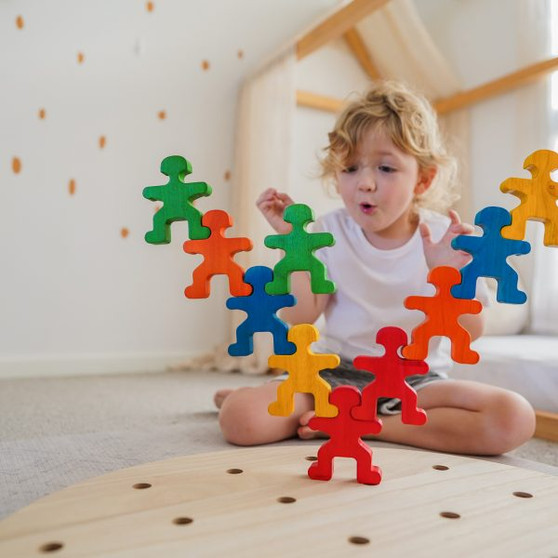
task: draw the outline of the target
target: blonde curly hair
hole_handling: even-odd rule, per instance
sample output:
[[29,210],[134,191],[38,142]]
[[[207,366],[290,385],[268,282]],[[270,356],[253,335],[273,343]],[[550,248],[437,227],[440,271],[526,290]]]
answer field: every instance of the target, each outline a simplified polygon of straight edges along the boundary
[[431,185],[423,194],[417,195],[414,201],[415,210],[422,207],[442,212],[446,212],[459,197],[456,191],[456,182],[457,168],[456,159],[447,152],[443,144],[435,112],[430,103],[422,96],[401,83],[389,81],[382,81],[377,83],[365,94],[351,102],[340,115],[332,131],[328,134],[329,144],[325,149],[326,154],[321,162],[323,179],[335,183],[336,174],[346,167],[364,133],[371,130],[385,132],[400,150],[415,157],[421,172],[435,168],[437,172],[436,177]]

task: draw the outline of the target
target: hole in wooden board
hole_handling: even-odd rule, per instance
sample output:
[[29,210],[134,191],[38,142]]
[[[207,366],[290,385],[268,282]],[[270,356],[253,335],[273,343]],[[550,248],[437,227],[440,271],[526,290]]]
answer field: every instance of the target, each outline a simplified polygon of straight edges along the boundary
[[460,514],[453,512],[445,511],[440,513],[440,516],[444,518],[453,519],[458,519],[461,517]]
[[55,552],[62,549],[65,545],[62,543],[57,541],[53,541],[45,544],[40,547],[38,551],[45,553]]
[[243,473],[243,470],[238,468],[230,468],[232,469],[228,469],[227,472],[229,474],[239,474]]
[[133,488],[136,489],[140,490],[145,489],[152,487],[153,486],[149,483],[137,483],[133,485]]
[[310,461],[317,461],[317,457],[315,456],[307,456],[306,455],[305,460]]
[[531,494],[526,492],[520,491],[515,491],[517,492],[513,492],[513,495],[519,498],[531,498],[534,496]]
[[436,470],[443,471],[449,470],[449,467],[444,465],[435,465],[431,467]]
[[296,498],[291,497],[287,496],[282,496],[284,497],[280,497],[276,500],[280,503],[292,503],[296,502]]
[[350,536],[348,540],[351,544],[362,545],[368,544],[370,543],[370,539],[360,536]]
[[188,517],[178,517],[173,520],[173,522],[174,524],[179,525],[185,525],[193,523],[194,520],[192,518]]

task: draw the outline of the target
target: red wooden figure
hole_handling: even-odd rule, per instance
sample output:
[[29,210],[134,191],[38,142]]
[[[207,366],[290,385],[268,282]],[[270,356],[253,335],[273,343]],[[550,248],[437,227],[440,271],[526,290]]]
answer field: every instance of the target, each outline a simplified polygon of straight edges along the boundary
[[398,350],[407,344],[407,333],[400,328],[391,326],[380,329],[376,336],[376,342],[385,347],[385,354],[381,356],[359,356],[354,359],[353,364],[357,369],[369,371],[374,374],[374,379],[362,391],[362,404],[352,410],[353,418],[360,420],[375,420],[377,416],[377,401],[379,397],[392,397],[401,399],[401,421],[406,424],[423,425],[427,419],[425,410],[417,408],[417,392],[404,380],[408,376],[418,374],[426,374],[428,370],[428,364],[422,360],[408,360],[400,357]]
[[436,293],[433,297],[415,296],[407,297],[404,303],[406,308],[422,310],[426,315],[426,319],[411,332],[412,343],[403,349],[402,353],[405,358],[422,360],[427,357],[430,338],[437,336],[446,336],[452,340],[451,356],[454,361],[461,363],[476,364],[479,359],[478,353],[470,349],[471,338],[469,334],[458,322],[458,318],[463,314],[477,314],[481,312],[483,305],[476,299],[457,299],[451,293],[451,288],[461,282],[461,274],[457,269],[447,266],[441,266],[431,270],[428,276],[428,281],[436,287]]
[[366,434],[378,434],[382,427],[382,422],[378,419],[371,421],[356,421],[351,414],[351,409],[360,404],[361,399],[359,390],[353,386],[339,386],[331,392],[329,399],[332,404],[338,407],[340,413],[335,417],[314,417],[309,421],[309,425],[312,429],[322,431],[330,435],[330,439],[319,448],[316,461],[308,468],[308,475],[311,479],[320,480],[330,480],[333,473],[333,458],[338,457],[350,457],[355,459],[357,463],[357,482],[365,484],[379,484],[381,480],[381,469],[372,464],[372,451],[368,445],[362,441],[361,437]]
[[231,216],[223,210],[212,210],[204,214],[202,218],[202,224],[211,230],[210,238],[199,240],[189,240],[184,243],[183,248],[186,253],[193,254],[201,254],[205,257],[203,261],[193,272],[193,283],[183,291],[187,298],[207,298],[210,293],[210,280],[212,276],[220,274],[227,275],[229,279],[229,288],[232,296],[247,296],[251,294],[253,288],[244,281],[244,269],[233,260],[233,255],[241,251],[250,251],[253,246],[251,240],[243,237],[233,238],[225,238],[224,233],[225,229],[230,228],[233,224]]

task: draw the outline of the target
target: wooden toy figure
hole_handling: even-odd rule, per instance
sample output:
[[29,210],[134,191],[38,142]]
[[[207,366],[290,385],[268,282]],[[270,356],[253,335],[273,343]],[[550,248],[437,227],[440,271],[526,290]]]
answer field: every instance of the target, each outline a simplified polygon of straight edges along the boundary
[[460,272],[455,268],[447,266],[440,266],[431,270],[428,276],[428,281],[436,287],[436,293],[433,297],[417,296],[407,297],[404,302],[405,308],[421,310],[426,314],[426,320],[416,327],[411,333],[412,343],[402,349],[403,356],[409,359],[422,360],[427,357],[430,338],[437,336],[445,336],[452,340],[451,357],[455,362],[473,364],[477,363],[479,359],[479,354],[470,349],[471,336],[458,322],[458,318],[463,314],[477,314],[481,312],[483,306],[478,300],[458,299],[451,294],[451,287],[460,282],[461,278]]
[[330,396],[330,402],[337,407],[339,411],[337,417],[331,418],[314,416],[309,422],[310,428],[324,432],[330,435],[330,439],[321,446],[317,453],[317,459],[308,470],[308,476],[315,480],[331,480],[333,473],[333,458],[338,457],[347,457],[354,458],[357,463],[357,482],[365,484],[378,485],[381,481],[381,469],[372,464],[372,449],[360,438],[366,434],[376,434],[381,431],[382,423],[379,419],[368,421],[354,420],[351,411],[361,403],[360,393],[355,386],[339,386],[333,390]]
[[311,208],[303,204],[292,204],[285,209],[283,218],[287,222],[292,224],[292,229],[289,233],[267,236],[264,241],[265,247],[282,249],[285,253],[283,257],[274,267],[274,280],[266,286],[266,293],[271,294],[285,294],[290,292],[290,274],[295,271],[310,271],[311,287],[312,293],[334,293],[336,284],[326,278],[326,270],[324,264],[312,253],[319,248],[333,245],[335,241],[332,235],[326,232],[312,233],[306,231],[306,226],[314,220],[314,214]]
[[169,177],[167,184],[158,186],[149,186],[143,189],[143,197],[149,200],[163,202],[163,206],[153,215],[153,229],[145,234],[145,241],[152,244],[167,244],[171,242],[170,224],[175,221],[186,220],[188,223],[189,239],[207,239],[211,231],[201,224],[202,213],[191,203],[201,196],[209,196],[212,191],[211,187],[205,182],[184,183],[185,176],[192,173],[191,163],[181,156],[174,155],[166,157],[162,162],[160,168],[162,173]]
[[513,255],[528,254],[531,248],[529,243],[521,240],[513,240],[501,237],[500,230],[511,223],[511,217],[508,211],[499,207],[486,207],[477,213],[474,223],[482,228],[484,234],[480,236],[460,235],[453,239],[452,248],[464,251],[472,255],[472,260],[461,269],[461,283],[454,286],[451,290],[452,295],[458,298],[471,299],[475,297],[477,278],[482,277],[496,278],[498,284],[496,298],[498,302],[521,304],[525,302],[527,298],[526,294],[517,288],[518,276],[516,272],[507,262],[507,257]]
[[247,238],[242,237],[234,238],[228,238],[224,236],[224,230],[233,226],[231,215],[222,210],[210,210],[202,218],[202,224],[211,230],[210,238],[199,240],[189,240],[184,243],[183,248],[186,253],[193,254],[201,254],[205,257],[203,261],[193,272],[193,283],[183,291],[187,298],[207,298],[210,293],[210,278],[220,274],[228,276],[230,293],[234,296],[248,296],[252,291],[252,287],[244,281],[244,269],[233,260],[233,255],[241,251],[248,251],[252,249],[252,242]]
[[287,340],[288,330],[287,324],[277,317],[276,313],[280,308],[295,306],[296,300],[292,294],[282,295],[268,295],[265,291],[265,284],[273,279],[273,272],[270,268],[263,266],[255,266],[248,269],[245,274],[244,280],[253,287],[251,295],[229,298],[226,303],[227,308],[241,310],[247,313],[247,318],[236,328],[236,342],[228,347],[228,351],[231,356],[246,356],[253,353],[253,336],[255,332],[270,332],[273,336],[274,353],[279,354],[293,354],[296,350],[296,345]]
[[283,369],[289,373],[289,377],[278,385],[277,392],[277,400],[268,406],[269,414],[281,416],[288,416],[294,411],[294,392],[311,393],[314,397],[316,415],[330,417],[337,415],[337,408],[329,402],[329,395],[331,391],[331,386],[319,376],[319,372],[324,369],[338,367],[341,358],[333,354],[317,354],[311,351],[310,345],[319,339],[319,333],[316,327],[310,324],[299,324],[294,326],[289,330],[288,339],[296,345],[297,349],[293,355],[271,355],[268,360],[269,367]]
[[404,424],[424,425],[427,419],[425,410],[417,408],[417,392],[404,380],[408,376],[418,374],[426,374],[428,370],[428,364],[422,360],[407,360],[399,356],[399,349],[407,345],[407,334],[403,329],[393,326],[381,328],[376,334],[376,342],[385,347],[385,354],[381,356],[359,356],[354,359],[353,363],[356,369],[369,371],[374,375],[374,379],[362,389],[362,404],[352,410],[353,418],[360,420],[375,420],[377,416],[377,401],[379,397],[401,398],[401,419]]
[[545,230],[543,242],[547,246],[558,246],[558,183],[552,180],[551,173],[558,168],[558,153],[548,150],[537,150],[527,157],[524,162],[524,166],[532,175],[531,179],[519,178],[509,178],[501,184],[500,190],[505,193],[510,193],[520,199],[520,204],[511,211],[512,223],[502,229],[502,236],[510,239],[523,240],[525,236],[526,223],[528,219],[544,222]]

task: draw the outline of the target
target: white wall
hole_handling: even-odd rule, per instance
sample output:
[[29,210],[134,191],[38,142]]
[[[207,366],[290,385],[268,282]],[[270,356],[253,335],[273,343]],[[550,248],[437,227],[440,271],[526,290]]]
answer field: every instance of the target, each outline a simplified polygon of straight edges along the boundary
[[[2,197],[0,320],[0,376],[57,373],[105,372],[158,369],[186,356],[205,352],[226,338],[225,282],[219,281],[210,300],[186,300],[182,293],[198,260],[181,252],[188,228],[183,224],[174,224],[172,245],[148,246],[142,237],[149,228],[154,206],[140,196],[143,186],[164,183],[165,177],[158,172],[161,159],[170,154],[182,154],[192,162],[194,171],[189,179],[210,182],[215,194],[199,201],[199,209],[229,208],[233,182],[234,119],[237,90],[244,76],[338,3],[334,0],[211,0],[154,0],[152,11],[140,0],[50,0],[14,0],[0,3],[0,185]],[[14,156],[22,162],[20,173],[11,170]],[[70,196],[68,181],[75,180],[76,192]],[[99,136],[106,136],[105,148],[99,148]],[[85,55],[82,64],[77,62],[78,51]],[[37,117],[40,109],[45,109],[45,119]],[[210,62],[207,71],[202,69],[203,60]],[[120,235],[124,227],[130,232],[126,238]],[[164,109],[164,121],[157,116]]]

